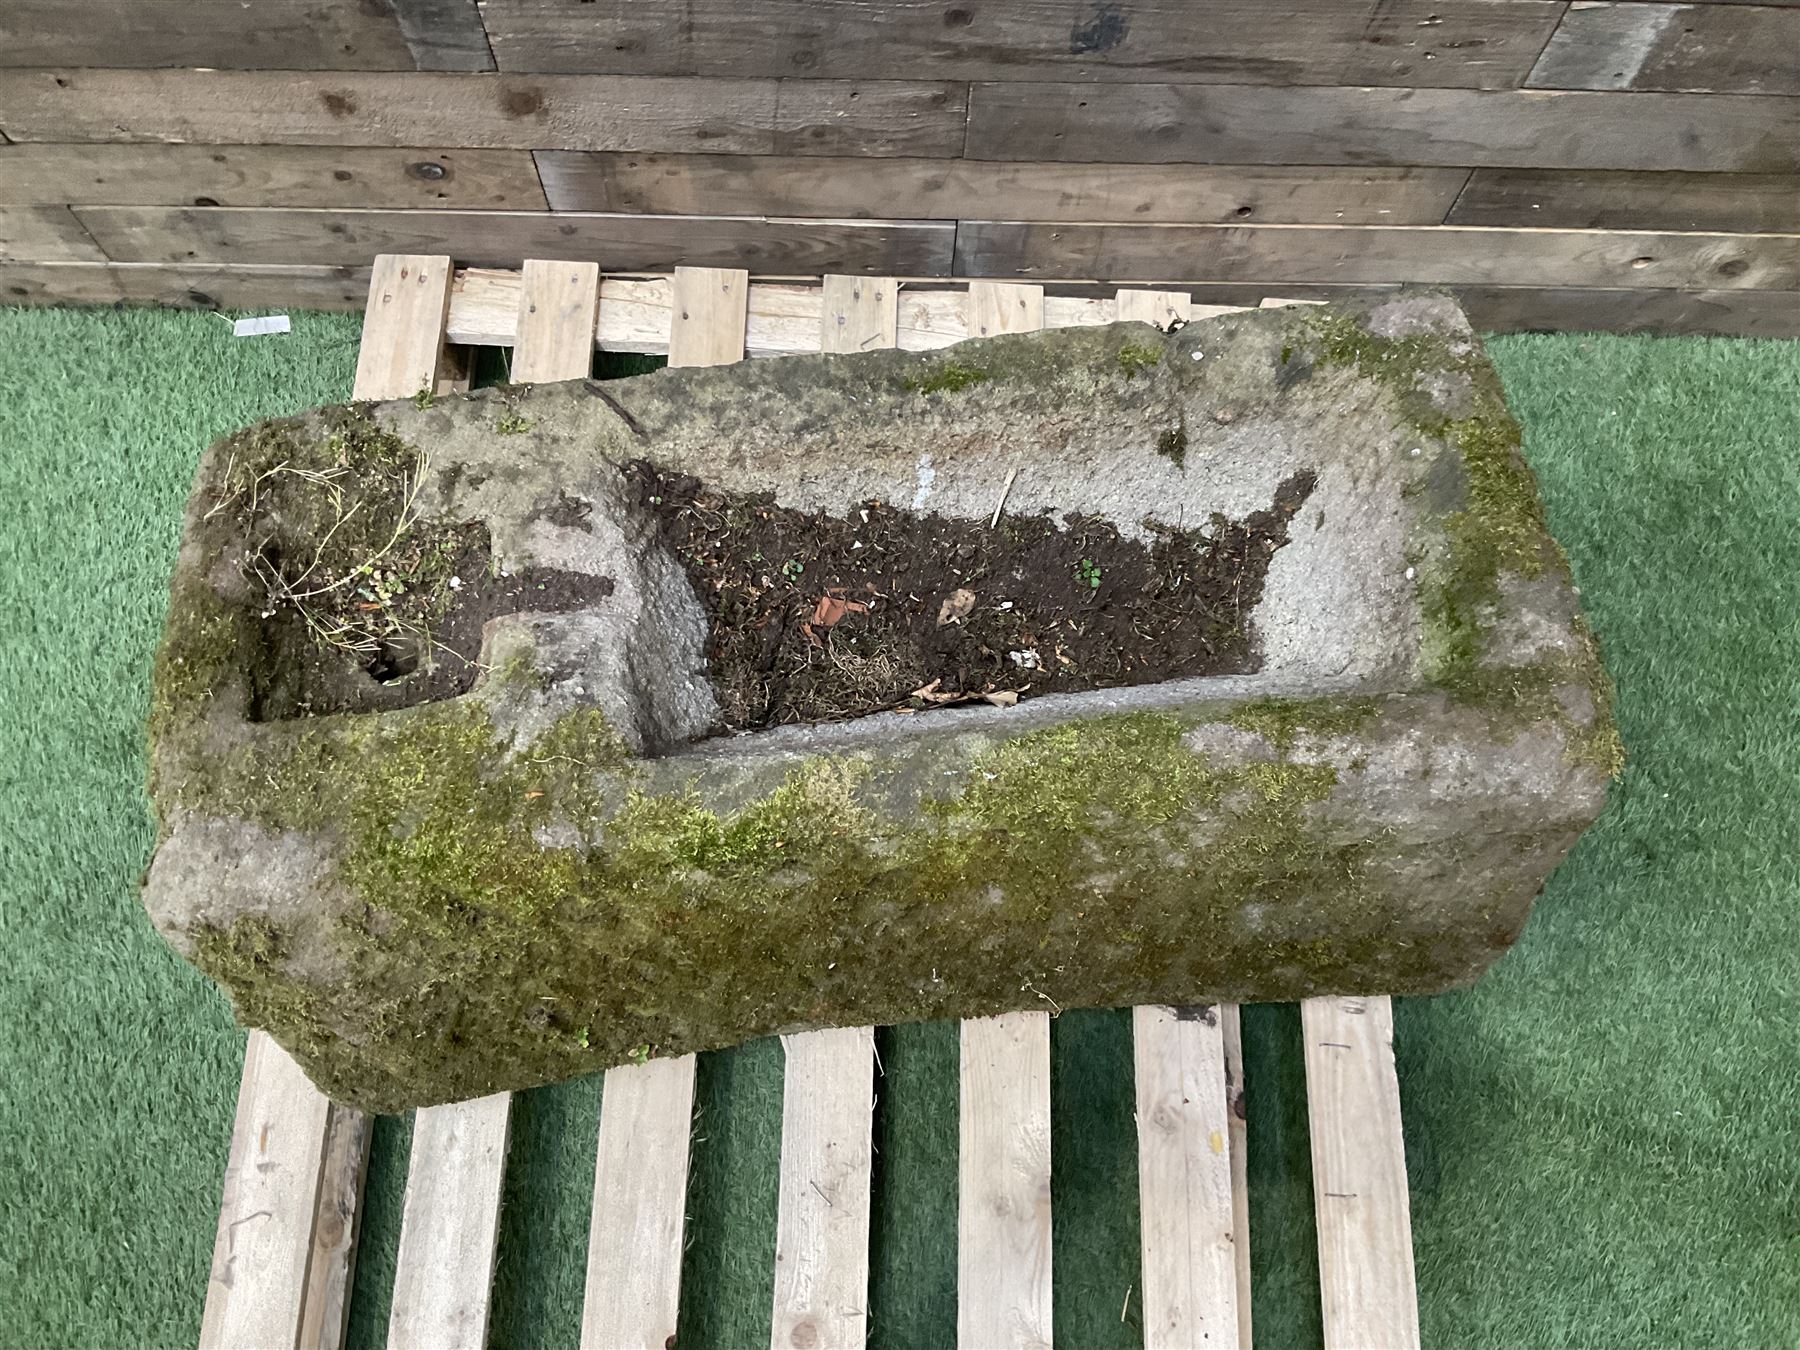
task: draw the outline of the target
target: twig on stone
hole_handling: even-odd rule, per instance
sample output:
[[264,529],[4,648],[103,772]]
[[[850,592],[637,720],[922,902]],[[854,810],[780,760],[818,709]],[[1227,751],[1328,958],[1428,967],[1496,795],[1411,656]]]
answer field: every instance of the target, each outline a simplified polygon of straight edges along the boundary
[[637,420],[622,404],[606,391],[601,382],[591,379],[583,381],[588,392],[602,400],[627,426],[636,437],[642,439],[646,438],[646,432]]
[[1019,471],[1016,464],[1009,472],[1004,483],[990,523],[990,528],[996,528],[1011,489]]

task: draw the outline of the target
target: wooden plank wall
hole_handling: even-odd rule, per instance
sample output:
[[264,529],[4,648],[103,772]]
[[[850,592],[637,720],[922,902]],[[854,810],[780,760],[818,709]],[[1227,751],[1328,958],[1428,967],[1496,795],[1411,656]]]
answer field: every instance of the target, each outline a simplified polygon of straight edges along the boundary
[[575,0],[12,0],[0,8],[0,302],[356,306],[376,252],[447,253],[466,264],[517,267],[526,257],[594,261],[610,272],[744,266],[761,275],[957,275],[1029,282],[1171,283],[1228,303],[1422,282],[1452,286],[1484,326],[1796,335],[1800,313],[1800,0],[1595,3],[1588,0]]

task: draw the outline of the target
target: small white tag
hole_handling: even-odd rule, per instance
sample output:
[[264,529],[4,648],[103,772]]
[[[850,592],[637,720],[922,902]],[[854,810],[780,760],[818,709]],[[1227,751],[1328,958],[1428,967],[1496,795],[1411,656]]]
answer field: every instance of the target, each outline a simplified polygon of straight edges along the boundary
[[289,316],[282,314],[278,315],[239,319],[233,323],[234,337],[245,337],[289,333],[291,329]]

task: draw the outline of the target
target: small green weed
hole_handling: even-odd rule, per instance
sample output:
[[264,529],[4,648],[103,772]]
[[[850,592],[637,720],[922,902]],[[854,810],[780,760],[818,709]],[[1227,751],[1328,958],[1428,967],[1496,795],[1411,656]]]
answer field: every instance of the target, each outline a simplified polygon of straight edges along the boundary
[[1076,573],[1079,584],[1084,585],[1091,589],[1098,589],[1101,584],[1103,576],[1102,568],[1090,558],[1082,558],[1076,569]]

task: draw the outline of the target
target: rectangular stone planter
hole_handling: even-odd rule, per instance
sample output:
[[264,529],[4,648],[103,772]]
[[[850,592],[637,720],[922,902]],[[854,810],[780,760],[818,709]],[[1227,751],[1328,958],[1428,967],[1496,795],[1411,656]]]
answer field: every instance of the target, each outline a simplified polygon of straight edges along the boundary
[[[1450,300],[1414,294],[1372,308],[1247,312],[1163,333],[1135,324],[972,341],[941,354],[798,358],[319,412],[243,431],[209,451],[194,488],[154,690],[152,788],[162,827],[144,898],[160,929],[337,1098],[381,1112],[485,1094],[778,1032],[1045,1008],[1437,991],[1471,981],[1513,942],[1543,881],[1598,812],[1619,756],[1606,679],[1490,365]],[[1250,611],[1251,671],[720,735],[706,606],[630,481],[642,461],[725,493],[840,518],[875,500],[984,523],[993,512],[1101,517],[1129,536],[1270,510],[1287,484],[1307,483]],[[408,707],[405,657],[309,609],[366,588],[370,604],[449,614],[451,546],[481,549],[498,576],[546,579],[486,624],[471,688]],[[366,534],[371,565],[332,588],[327,556]]]

